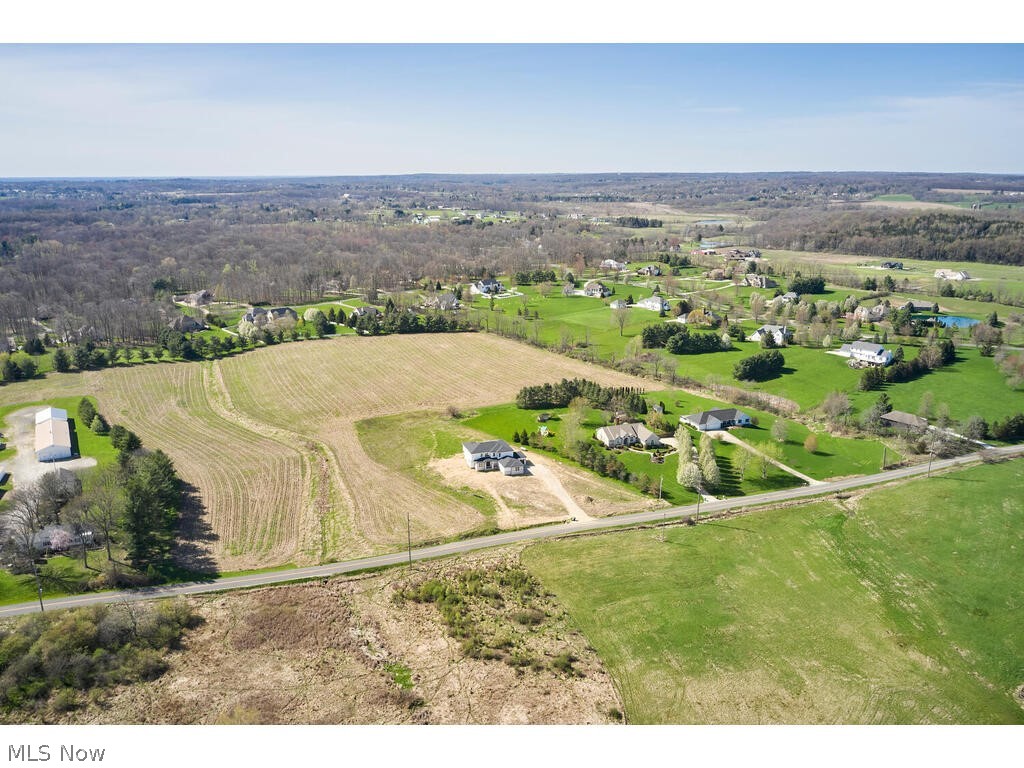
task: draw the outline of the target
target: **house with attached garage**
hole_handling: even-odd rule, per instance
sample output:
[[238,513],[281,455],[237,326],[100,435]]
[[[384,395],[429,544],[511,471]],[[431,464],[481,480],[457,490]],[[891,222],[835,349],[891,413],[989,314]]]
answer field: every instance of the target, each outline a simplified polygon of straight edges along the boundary
[[626,423],[602,427],[596,430],[595,437],[608,448],[623,447],[638,444],[646,448],[654,448],[662,446],[660,438],[643,424],[639,423]]
[[503,293],[506,289],[500,281],[492,278],[485,278],[471,285],[471,292],[483,295],[490,295]]
[[744,278],[747,285],[752,287],[766,289],[774,288],[778,286],[778,283],[766,275],[755,273],[747,273]]
[[752,422],[750,416],[735,408],[727,408],[700,412],[679,417],[680,423],[685,423],[701,431],[721,430],[733,426],[749,426]]
[[485,471],[500,470],[505,474],[523,474],[523,468],[516,472],[513,463],[507,462],[504,468],[500,463],[504,460],[514,460],[522,462],[524,468],[526,463],[522,461],[522,457],[504,440],[492,440],[479,442],[466,442],[462,444],[465,461],[468,467],[477,471]]
[[762,339],[770,335],[773,339],[776,345],[780,347],[786,345],[793,335],[792,330],[784,325],[763,325],[747,338],[748,341],[753,341],[761,343]]
[[621,271],[625,270],[628,266],[624,263],[610,258],[602,261],[599,268],[603,270],[608,270]]
[[647,298],[639,300],[635,304],[636,307],[659,312],[663,311],[668,312],[670,308],[670,305],[668,301],[658,296],[652,296]]
[[612,290],[601,282],[596,280],[593,280],[586,283],[583,290],[585,295],[589,297],[604,298],[612,294]]
[[893,361],[893,353],[885,349],[882,345],[864,341],[857,341],[850,344],[844,344],[833,353],[859,362],[877,366],[887,366]]

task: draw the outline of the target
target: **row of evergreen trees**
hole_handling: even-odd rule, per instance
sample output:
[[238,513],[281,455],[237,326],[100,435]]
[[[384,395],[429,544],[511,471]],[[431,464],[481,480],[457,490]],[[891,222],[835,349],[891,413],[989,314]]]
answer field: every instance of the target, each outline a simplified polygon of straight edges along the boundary
[[633,414],[647,414],[647,404],[640,389],[631,387],[606,387],[589,380],[576,378],[571,380],[563,379],[559,382],[523,387],[517,395],[516,403],[519,408],[535,410],[539,409],[567,407],[572,400],[578,397],[585,399],[591,407],[606,408],[614,404]]

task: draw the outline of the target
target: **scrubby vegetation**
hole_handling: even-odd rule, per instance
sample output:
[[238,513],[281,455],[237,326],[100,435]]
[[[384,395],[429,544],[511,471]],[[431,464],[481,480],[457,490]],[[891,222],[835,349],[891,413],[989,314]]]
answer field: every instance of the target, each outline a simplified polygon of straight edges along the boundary
[[58,712],[72,709],[112,686],[154,680],[167,669],[166,653],[177,647],[186,629],[197,626],[199,619],[184,601],[163,601],[147,605],[129,603],[97,606],[29,616],[0,631],[0,701],[7,712],[19,712],[47,718],[47,710]]
[[396,590],[393,596],[396,602],[411,602],[434,605],[442,617],[450,635],[460,641],[461,652],[468,658],[501,661],[515,668],[529,668],[535,671],[546,669],[570,675],[579,674],[572,664],[578,659],[566,651],[549,659],[540,649],[547,622],[556,609],[535,578],[522,568],[514,565],[504,565],[491,568],[476,568],[464,570],[452,576],[428,579]]

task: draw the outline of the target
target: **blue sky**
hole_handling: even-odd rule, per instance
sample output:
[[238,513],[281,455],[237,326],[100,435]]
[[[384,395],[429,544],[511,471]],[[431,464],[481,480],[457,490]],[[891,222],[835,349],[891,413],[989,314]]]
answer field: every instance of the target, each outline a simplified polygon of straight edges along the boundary
[[1024,45],[611,45],[334,45],[204,46],[0,45],[0,98],[6,106],[0,126],[0,176],[345,175],[370,173],[853,170],[1024,173]]

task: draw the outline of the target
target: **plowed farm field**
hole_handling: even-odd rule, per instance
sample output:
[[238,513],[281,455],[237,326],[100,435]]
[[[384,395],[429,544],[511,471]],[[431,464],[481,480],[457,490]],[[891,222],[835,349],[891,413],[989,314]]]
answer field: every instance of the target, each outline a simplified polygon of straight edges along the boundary
[[194,488],[198,514],[192,547],[203,549],[222,571],[290,564],[306,564],[392,550],[405,545],[407,513],[414,543],[439,539],[473,531],[486,522],[476,505],[461,503],[371,459],[361,445],[354,423],[370,417],[424,410],[465,409],[511,401],[522,386],[582,376],[607,385],[644,386],[641,380],[483,333],[335,339],[280,345],[213,362],[142,365],[82,374],[52,374],[44,381],[22,383],[0,389],[0,404],[39,401],[53,395],[93,394],[107,418],[135,430],[148,448],[160,448],[170,455],[184,480]]

